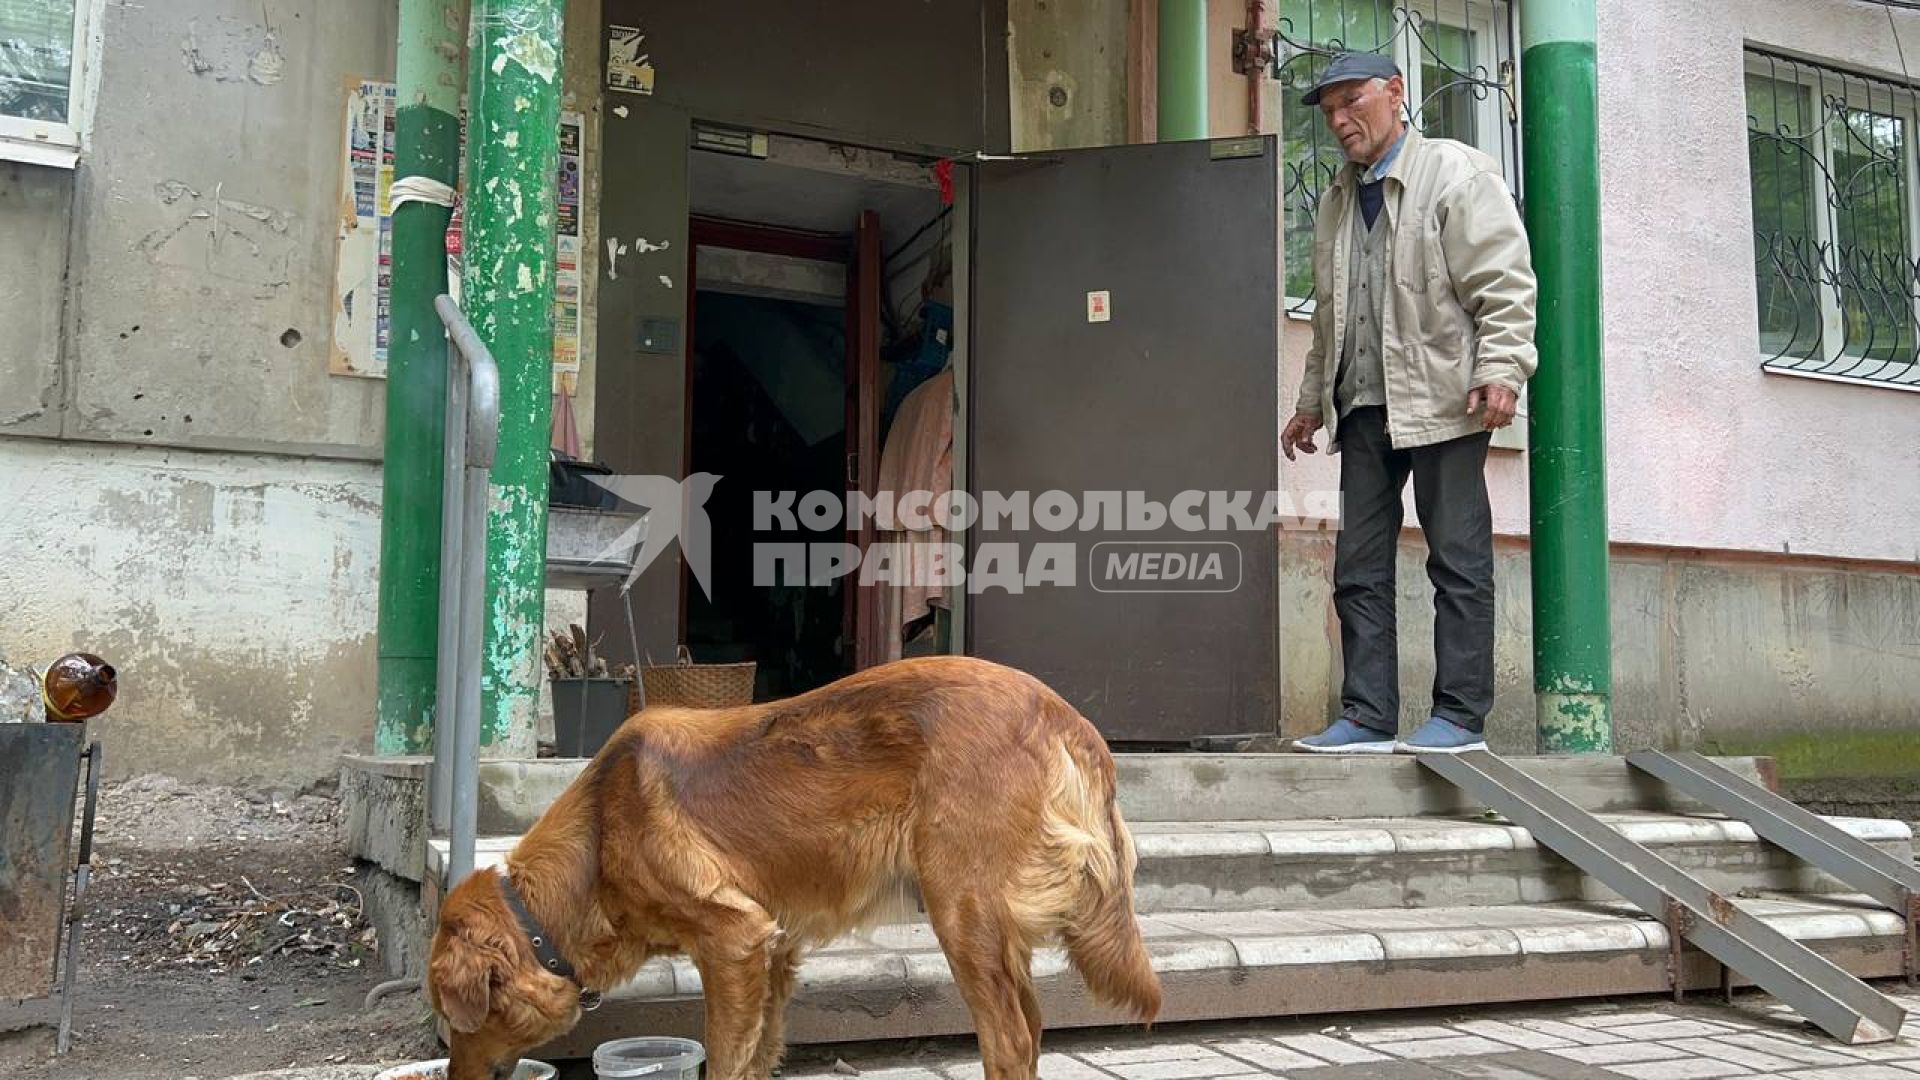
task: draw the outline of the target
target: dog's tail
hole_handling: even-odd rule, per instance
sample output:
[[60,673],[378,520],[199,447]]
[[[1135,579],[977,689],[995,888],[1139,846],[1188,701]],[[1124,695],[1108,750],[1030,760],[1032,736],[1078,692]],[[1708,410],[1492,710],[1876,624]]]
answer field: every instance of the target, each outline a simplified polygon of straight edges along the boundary
[[1104,821],[1089,822],[1106,845],[1111,857],[1088,859],[1084,908],[1063,932],[1068,955],[1095,998],[1129,1011],[1148,1023],[1158,1015],[1163,994],[1135,915],[1133,887],[1137,858],[1131,835],[1119,811],[1111,783],[1097,797],[1104,801]]

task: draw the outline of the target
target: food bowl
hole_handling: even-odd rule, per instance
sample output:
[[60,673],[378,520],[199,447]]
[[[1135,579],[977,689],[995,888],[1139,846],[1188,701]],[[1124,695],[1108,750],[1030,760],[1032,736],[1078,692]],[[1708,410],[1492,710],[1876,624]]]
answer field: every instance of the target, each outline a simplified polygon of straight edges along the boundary
[[706,1056],[704,1048],[698,1041],[666,1037],[636,1037],[601,1043],[593,1053],[593,1066],[598,1080],[630,1080],[644,1076],[650,1080],[699,1080],[702,1065]]
[[[377,1074],[373,1080],[445,1080],[448,1059],[433,1059],[387,1069]],[[521,1059],[510,1080],[554,1080],[558,1074],[556,1068],[545,1063],[528,1059]]]

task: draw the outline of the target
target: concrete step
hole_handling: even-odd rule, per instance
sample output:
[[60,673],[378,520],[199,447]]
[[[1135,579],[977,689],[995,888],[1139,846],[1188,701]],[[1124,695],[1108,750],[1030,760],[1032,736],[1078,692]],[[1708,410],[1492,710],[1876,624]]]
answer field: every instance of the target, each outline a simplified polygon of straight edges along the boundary
[[[1565,903],[1525,906],[1360,910],[1327,907],[1315,912],[1171,912],[1141,917],[1166,994],[1163,1023],[1661,992],[1668,988],[1668,931],[1622,903]],[[791,1042],[823,1043],[967,1034],[974,1030],[941,951],[926,925],[879,927],[868,941],[845,940],[817,953],[804,964],[787,1023]],[[1863,978],[1888,978],[1901,972],[1902,921],[1862,897],[1754,897],[1739,905]],[[548,1059],[586,1055],[601,1040],[640,1033],[700,1038],[703,1019],[698,971],[683,957],[652,961],[567,1036],[532,1055]],[[1092,1003],[1059,949],[1037,952],[1033,965],[1046,1023],[1053,1028],[1125,1025],[1126,1017]],[[1710,958],[1689,948],[1682,966],[1689,988],[1718,986],[1719,970]]]
[[[1474,815],[1484,808],[1407,756],[1386,755],[1350,757],[1301,754],[1115,754],[1122,810],[1128,821],[1282,821]],[[402,873],[417,867],[428,758],[348,755],[342,761],[343,796],[349,808],[349,835],[358,854]],[[1629,767],[1621,757],[1585,755],[1553,757],[1515,757],[1507,759],[1587,810],[1597,812],[1699,813],[1708,809]],[[523,833],[584,768],[584,759],[484,760],[479,767],[478,826],[481,836]],[[1714,759],[1739,775],[1773,789],[1771,765],[1766,758],[1732,757]]]
[[[1618,898],[1557,855],[1538,846],[1527,831],[1486,816],[1471,819],[1423,818],[1185,822],[1145,821],[1132,824],[1141,864],[1136,879],[1136,908],[1143,913],[1174,911],[1263,911],[1511,905]],[[1849,891],[1848,887],[1760,839],[1746,823],[1717,817],[1609,812],[1600,816],[1629,838],[1646,845],[1723,893],[1756,890],[1817,894]],[[1912,857],[1911,830],[1902,822],[1876,819],[1828,818],[1844,830],[1903,859]],[[484,867],[500,860],[518,838],[494,837],[480,840],[475,861]],[[445,863],[446,841],[431,841],[428,865],[437,876]]]

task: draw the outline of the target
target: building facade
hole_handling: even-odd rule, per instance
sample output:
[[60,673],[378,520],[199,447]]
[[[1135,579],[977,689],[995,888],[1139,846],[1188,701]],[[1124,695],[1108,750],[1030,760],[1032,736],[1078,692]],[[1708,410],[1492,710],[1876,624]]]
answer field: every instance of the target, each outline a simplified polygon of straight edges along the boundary
[[[297,784],[331,774],[336,753],[372,745],[384,382],[341,362],[342,239],[352,218],[350,90],[393,78],[395,10],[376,0],[122,4],[108,0],[0,0],[0,137],[0,436],[1,653],[22,664],[86,647],[123,670],[123,703],[99,723],[113,771]],[[1810,799],[1910,800],[1920,768],[1912,702],[1920,699],[1920,289],[1920,113],[1908,61],[1920,62],[1920,10],[1855,0],[1763,0],[1739,5],[1599,0],[1607,442],[1617,743],[1768,753]],[[690,312],[680,253],[699,247],[692,221],[732,174],[689,148],[702,124],[786,137],[794,175],[845,174],[907,208],[930,160],[1151,141],[1154,3],[845,3],[825,22],[769,0],[729,14],[576,0],[566,5],[565,105],[580,122],[578,372],[564,386],[588,452],[623,469],[670,464],[688,436],[689,367],[645,345],[648,328]],[[1306,343],[1304,238],[1332,157],[1316,115],[1292,102],[1286,84],[1336,43],[1396,52],[1430,132],[1471,140],[1504,161],[1520,194],[1513,6],[1476,0],[1294,0],[1252,5],[1208,4],[1211,134],[1273,133],[1279,158],[1278,410],[1291,401]],[[1338,705],[1329,533],[1305,529],[1278,535],[1278,732],[1315,730]],[[1500,545],[1497,748],[1529,751],[1533,732],[1525,430],[1503,436],[1489,468]],[[1401,618],[1407,709],[1423,709],[1430,625],[1417,528],[1403,544]],[[654,77],[645,95],[605,89],[609,27],[642,31]],[[1233,40],[1253,12],[1280,44],[1274,65],[1253,78],[1234,70]],[[1299,500],[1336,486],[1335,462],[1278,463],[1273,482]],[[655,612],[679,606],[676,571],[649,575],[636,593]],[[644,644],[660,657],[683,627],[660,622]],[[580,618],[578,596],[551,595],[552,622]],[[864,148],[813,161],[803,143]]]

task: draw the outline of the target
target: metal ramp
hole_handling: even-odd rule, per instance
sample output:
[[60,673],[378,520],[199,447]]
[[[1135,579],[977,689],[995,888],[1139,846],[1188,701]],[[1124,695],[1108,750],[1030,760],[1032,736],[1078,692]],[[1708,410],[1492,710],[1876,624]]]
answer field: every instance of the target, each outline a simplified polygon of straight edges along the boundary
[[1744,821],[1761,837],[1824,871],[1901,916],[1907,924],[1902,963],[1909,984],[1920,984],[1920,868],[1873,847],[1830,823],[1695,752],[1642,751],[1627,755],[1628,764],[1727,816]]
[[1669,976],[1677,990],[1684,980],[1679,961],[1682,939],[1693,943],[1729,969],[1740,972],[1843,1043],[1862,1044],[1894,1040],[1905,1018],[1904,1008],[1809,949],[1746,912],[1734,903],[1489,751],[1454,754],[1422,754],[1419,763],[1531,833],[1538,842],[1668,925],[1671,947]]

